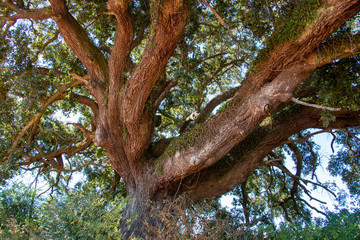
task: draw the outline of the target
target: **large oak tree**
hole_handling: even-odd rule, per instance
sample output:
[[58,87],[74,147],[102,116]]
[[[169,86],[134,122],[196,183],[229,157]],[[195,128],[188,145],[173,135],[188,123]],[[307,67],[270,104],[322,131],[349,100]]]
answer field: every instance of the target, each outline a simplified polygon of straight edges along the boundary
[[[278,201],[288,219],[287,202],[300,200],[299,191],[306,191],[303,185],[312,181],[303,179],[302,175],[311,173],[318,163],[307,160],[304,155],[312,149],[301,146],[314,134],[303,130],[315,128],[335,134],[335,129],[342,129],[343,143],[349,143],[348,138],[356,138],[356,128],[359,124],[359,61],[357,55],[360,49],[359,15],[360,4],[359,0],[238,0],[234,1],[148,0],[133,1],[125,0],[70,1],[60,0],[39,1],[5,0],[0,3],[1,45],[0,60],[1,148],[2,178],[6,179],[18,169],[33,170],[51,180],[53,185],[58,185],[72,173],[85,167],[110,165],[116,171],[115,180],[125,182],[129,199],[120,227],[127,236],[144,234],[144,222],[162,224],[149,214],[149,200],[158,210],[162,208],[164,199],[185,195],[191,203],[222,195],[241,185],[245,218],[249,221],[247,190],[247,179],[257,169],[264,166],[270,171],[277,169],[290,179],[292,183],[287,195]],[[296,167],[296,174],[286,168],[279,150],[284,145],[293,154]],[[77,117],[77,121],[65,124],[63,115]],[[132,218],[135,212],[140,218]]]

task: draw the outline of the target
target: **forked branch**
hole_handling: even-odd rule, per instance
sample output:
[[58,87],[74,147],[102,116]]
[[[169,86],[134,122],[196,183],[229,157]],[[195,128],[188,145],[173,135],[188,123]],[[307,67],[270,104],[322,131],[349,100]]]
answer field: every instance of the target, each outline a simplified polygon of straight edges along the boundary
[[[312,184],[316,186],[318,186],[324,189],[328,192],[331,193],[335,198],[336,196],[336,194],[334,193],[327,187],[322,184],[315,182],[314,182],[310,180],[304,179],[298,176],[291,173],[284,165],[277,163],[273,163],[272,165],[277,167],[278,168],[287,175],[290,176],[293,180],[294,181],[301,181],[305,184],[309,184],[308,183]],[[306,191],[304,192],[308,192],[308,191],[305,186],[301,185],[303,184],[298,184]]]

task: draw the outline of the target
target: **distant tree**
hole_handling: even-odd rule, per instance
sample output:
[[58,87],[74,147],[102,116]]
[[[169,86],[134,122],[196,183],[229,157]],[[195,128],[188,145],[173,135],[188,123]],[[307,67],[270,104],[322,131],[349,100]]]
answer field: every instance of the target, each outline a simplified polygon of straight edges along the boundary
[[[76,0],[22,1],[6,0],[1,2],[0,89],[1,119],[0,124],[1,172],[2,180],[6,180],[21,170],[33,171],[60,189],[65,186],[74,172],[82,170],[100,174],[99,168],[111,166],[116,172],[113,187],[120,181],[126,184],[129,200],[119,227],[125,236],[147,236],[146,226],[161,226],[161,221],[154,212],[150,214],[149,200],[159,213],[164,206],[164,199],[174,199],[183,194],[191,204],[226,193],[238,186],[245,221],[249,226],[253,215],[262,211],[250,202],[254,195],[267,197],[266,203],[291,222],[295,215],[307,211],[309,205],[301,195],[310,194],[304,185],[312,184],[326,188],[315,178],[315,170],[319,163],[314,143],[308,139],[316,133],[305,129],[317,128],[345,139],[342,143],[349,146],[353,154],[343,155],[339,163],[350,167],[342,168],[348,179],[359,177],[359,157],[356,142],[348,139],[358,139],[359,111],[359,65],[358,53],[360,49],[359,16],[360,4],[359,0],[234,0],[230,1],[222,0],[143,0],[139,1],[117,0],[80,1]],[[284,165],[283,149],[293,157],[296,168],[294,173]],[[67,124],[63,116],[78,118]],[[314,177],[312,181],[303,179],[306,175]],[[333,163],[331,169],[340,174]]]
[[111,198],[105,188],[105,184],[95,184],[92,180],[89,184],[85,184],[82,186],[78,186],[71,190],[67,194],[55,195],[49,198],[47,202],[38,207],[37,211],[41,217],[40,221],[47,234],[49,239],[119,239],[120,235],[118,227],[119,221],[125,200],[119,193]]

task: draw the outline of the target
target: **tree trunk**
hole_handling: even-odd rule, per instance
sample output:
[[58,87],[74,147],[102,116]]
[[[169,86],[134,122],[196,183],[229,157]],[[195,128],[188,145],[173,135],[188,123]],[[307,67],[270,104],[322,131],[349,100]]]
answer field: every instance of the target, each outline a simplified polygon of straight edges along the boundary
[[160,224],[160,218],[152,217],[150,199],[148,199],[144,196],[138,196],[142,193],[138,193],[137,196],[131,196],[131,198],[127,204],[120,222],[120,231],[124,239],[129,239],[132,237],[142,237],[149,236],[148,229],[150,227],[156,226]]
[[155,195],[149,194],[148,189],[140,188],[136,189],[128,189],[129,198],[128,202],[124,210],[119,226],[121,235],[123,239],[131,239],[131,237],[140,237],[146,239],[154,239],[158,237],[159,233],[163,229],[164,223],[163,213],[164,205],[164,197],[159,196]]

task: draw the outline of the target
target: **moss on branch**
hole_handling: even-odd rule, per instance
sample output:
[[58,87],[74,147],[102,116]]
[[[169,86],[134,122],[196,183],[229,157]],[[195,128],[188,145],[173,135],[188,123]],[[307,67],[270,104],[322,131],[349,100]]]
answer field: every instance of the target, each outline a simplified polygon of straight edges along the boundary
[[252,67],[248,72],[253,72],[255,66],[259,63],[264,61],[268,59],[270,52],[278,45],[282,43],[288,42],[292,42],[299,38],[301,34],[305,30],[307,25],[314,21],[318,15],[317,11],[323,2],[319,0],[304,0],[306,1],[301,1],[297,4],[293,3],[289,10],[289,14],[284,15],[279,17],[277,21],[277,26],[276,28],[270,37],[266,39],[264,43],[265,47],[259,52],[258,56],[254,62]]
[[185,149],[189,147],[194,145],[195,141],[199,138],[200,134],[204,131],[205,127],[201,124],[196,124],[191,130],[186,132],[173,140],[167,147],[162,155],[155,161],[154,166],[159,174],[162,174],[162,167],[163,163],[162,163],[165,158],[173,156],[177,152]]

